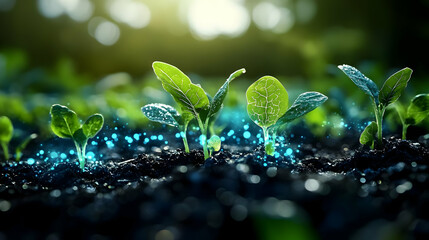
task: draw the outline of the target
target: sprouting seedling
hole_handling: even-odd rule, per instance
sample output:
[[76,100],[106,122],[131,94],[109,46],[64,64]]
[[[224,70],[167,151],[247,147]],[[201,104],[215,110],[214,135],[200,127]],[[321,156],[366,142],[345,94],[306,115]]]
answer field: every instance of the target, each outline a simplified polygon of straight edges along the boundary
[[[362,134],[360,138],[361,144],[371,145],[374,148],[374,142],[376,137],[379,146],[382,146],[382,123],[384,114],[387,107],[391,104],[397,101],[402,94],[408,83],[411,77],[412,71],[410,68],[405,68],[391,75],[384,83],[380,91],[376,84],[370,79],[361,73],[360,71],[353,67],[348,65],[341,65],[337,67],[342,70],[351,80],[373,100],[374,112],[376,120],[374,123],[369,124]],[[374,126],[378,127],[375,136]]]
[[141,109],[143,113],[149,120],[176,127],[180,130],[180,134],[182,138],[185,148],[185,152],[189,153],[189,148],[187,140],[187,136],[186,134],[189,123],[193,118],[192,114],[188,112],[184,112],[181,114],[173,107],[169,105],[158,103],[150,104],[146,105]]
[[288,108],[288,93],[281,83],[275,78],[271,76],[264,76],[252,84],[247,90],[246,95],[248,104],[247,109],[249,117],[259,126],[263,129],[265,150],[267,155],[274,155],[275,149],[275,140],[280,128],[290,122],[304,115],[318,107],[328,99],[325,95],[317,92],[307,92],[300,95],[297,98],[290,108]]
[[180,107],[183,113],[189,113],[197,120],[203,139],[203,150],[205,159],[210,157],[207,146],[207,132],[210,119],[221,109],[225,98],[229,88],[229,83],[236,78],[246,72],[245,69],[238,70],[231,74],[224,84],[220,88],[211,101],[205,91],[198,85],[192,83],[188,76],[176,67],[166,63],[156,61],[152,65],[155,73],[160,81],[161,81],[164,89],[171,94],[175,101]]
[[221,140],[218,135],[213,135],[208,141],[208,147],[210,156],[212,156],[212,153],[215,152],[219,151],[221,147]]
[[402,125],[402,139],[406,139],[408,127],[412,125],[416,125],[423,121],[427,117],[429,116],[429,94],[419,94],[412,99],[410,104],[406,110],[404,106],[398,102],[395,104],[395,108],[399,114]]
[[70,138],[73,140],[76,147],[80,168],[84,170],[86,160],[85,157],[86,148],[88,139],[96,136],[103,126],[104,122],[104,119],[102,115],[97,113],[91,116],[86,120],[84,124],[81,124],[75,112],[64,106],[58,104],[54,104],[51,108],[50,112],[51,118],[51,128],[54,133],[61,138]]
[[[4,116],[3,116],[1,117],[0,118],[0,144],[3,150],[5,160],[7,160],[10,158],[9,151],[9,143],[12,139],[14,130],[13,125],[11,121],[8,117]],[[15,150],[15,160],[18,161],[21,159],[23,150],[24,150],[31,140],[37,138],[37,134],[33,133],[21,142]]]

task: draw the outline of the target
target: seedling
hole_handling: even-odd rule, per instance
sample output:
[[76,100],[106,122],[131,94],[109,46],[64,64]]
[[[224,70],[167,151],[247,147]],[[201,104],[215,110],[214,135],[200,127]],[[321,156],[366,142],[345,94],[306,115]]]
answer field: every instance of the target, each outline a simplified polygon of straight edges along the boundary
[[412,125],[416,125],[423,121],[427,117],[429,116],[429,94],[419,94],[412,99],[410,104],[407,109],[403,106],[398,102],[395,104],[395,108],[399,114],[402,125],[402,139],[406,140],[407,131],[408,127]]
[[181,114],[173,107],[169,105],[158,103],[150,104],[146,105],[141,109],[143,113],[149,120],[157,122],[175,127],[179,129],[185,148],[185,152],[189,153],[189,148],[187,140],[187,136],[186,134],[189,123],[193,118],[192,114],[188,112],[184,112]]
[[[376,84],[354,67],[347,65],[341,65],[337,67],[342,70],[356,85],[368,95],[370,96],[373,101],[374,111],[376,121],[368,125],[361,135],[360,140],[361,144],[365,145],[369,145],[374,148],[375,135],[377,139],[378,146],[382,146],[382,123],[385,111],[388,106],[397,101],[402,94],[408,83],[411,77],[412,71],[410,68],[405,68],[391,75],[384,83],[380,91]],[[376,126],[377,131],[374,130]]]
[[219,151],[221,147],[221,140],[217,135],[213,135],[208,141],[208,147],[210,156],[212,156],[212,153],[215,152]]
[[[209,98],[204,90],[198,85],[192,83],[188,76],[176,67],[166,63],[155,61],[152,66],[156,75],[162,83],[164,89],[171,94],[175,101],[180,106],[182,113],[182,115],[186,113],[195,118],[198,123],[203,139],[203,150],[205,159],[210,158],[207,145],[207,133],[210,119],[221,109],[225,98],[229,88],[229,83],[236,78],[246,72],[245,69],[238,70],[231,74],[224,84],[220,88],[212,99]],[[155,119],[167,119],[167,116],[162,115],[167,111],[153,111],[157,114]]]
[[251,85],[247,90],[246,95],[248,104],[247,109],[249,117],[259,126],[263,129],[265,150],[267,155],[274,155],[275,149],[275,140],[280,128],[285,126],[288,123],[304,115],[318,107],[328,99],[325,95],[317,92],[307,92],[300,95],[297,98],[290,108],[288,108],[288,93],[281,83],[275,78],[271,76],[264,76]]
[[86,160],[85,157],[86,148],[88,139],[96,136],[103,126],[104,120],[103,116],[97,113],[91,116],[86,120],[84,124],[81,124],[75,112],[64,106],[58,104],[54,104],[51,108],[50,112],[51,118],[51,129],[58,137],[63,138],[70,138],[73,140],[76,147],[80,168],[84,170]]
[[[13,136],[13,132],[14,130],[12,123],[8,117],[4,116],[3,116],[1,117],[0,118],[0,144],[3,150],[5,160],[7,160],[10,158],[9,151],[9,143]],[[15,160],[18,161],[21,159],[23,150],[24,150],[30,141],[36,138],[37,138],[37,134],[34,134],[34,133],[29,136],[20,144],[18,146],[15,150]]]

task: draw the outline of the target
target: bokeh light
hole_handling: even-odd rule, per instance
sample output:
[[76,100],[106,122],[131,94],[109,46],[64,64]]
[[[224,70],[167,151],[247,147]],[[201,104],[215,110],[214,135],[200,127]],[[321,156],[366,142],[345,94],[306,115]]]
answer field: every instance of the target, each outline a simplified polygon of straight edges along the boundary
[[270,30],[276,33],[284,33],[290,30],[294,24],[295,18],[291,10],[285,7],[277,7],[274,3],[270,2],[262,2],[257,4],[253,10],[253,15],[252,13],[253,20],[258,28],[261,30]]
[[112,0],[107,4],[108,11],[110,15],[115,21],[126,24],[133,28],[137,29],[146,27],[149,23],[151,18],[151,14],[149,9],[143,2],[134,0]]
[[93,3],[88,0],[38,0],[38,6],[40,13],[44,16],[48,18],[55,18],[60,16],[64,14],[68,15],[70,18],[78,22],[83,22],[88,20],[92,16],[94,9]]

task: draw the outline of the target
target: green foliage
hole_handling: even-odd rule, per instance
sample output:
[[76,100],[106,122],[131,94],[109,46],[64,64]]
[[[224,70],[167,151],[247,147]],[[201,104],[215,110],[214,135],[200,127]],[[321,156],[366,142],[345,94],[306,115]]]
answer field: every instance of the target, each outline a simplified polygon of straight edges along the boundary
[[274,155],[275,149],[275,139],[278,132],[279,128],[292,121],[310,112],[325,102],[328,98],[323,94],[316,92],[307,92],[300,95],[298,97],[290,108],[288,108],[288,95],[286,90],[280,82],[275,78],[270,76],[266,76],[259,79],[248,88],[246,94],[248,104],[247,109],[249,117],[259,126],[262,128],[264,133],[265,147],[266,154],[270,155]]
[[210,150],[210,156],[211,156],[213,151],[217,152],[218,151],[220,150],[221,146],[221,140],[218,135],[214,135],[207,141],[209,152]]
[[373,121],[365,128],[360,137],[360,143],[363,145],[368,145],[372,147],[373,149],[376,137],[377,131],[377,123]]
[[[344,72],[357,86],[372,98],[374,106],[374,113],[376,118],[377,134],[378,145],[381,146],[382,144],[382,126],[384,114],[387,107],[392,104],[395,103],[402,94],[409,81],[411,77],[412,71],[410,68],[405,68],[395,73],[388,78],[383,85],[382,89],[379,92],[377,85],[371,80],[354,67],[347,65],[341,65],[337,67]],[[368,136],[368,131],[363,135]],[[371,131],[373,127],[372,125]]]
[[402,139],[406,139],[407,131],[408,127],[412,125],[416,125],[420,123],[429,116],[429,94],[419,94],[414,97],[411,102],[406,111],[402,104],[398,103],[395,104],[395,108],[399,115],[403,126],[402,133]]
[[53,104],[50,111],[51,119],[51,129],[58,137],[63,138],[69,138],[73,140],[75,144],[78,156],[81,169],[84,170],[86,160],[85,159],[86,146],[88,139],[96,136],[103,126],[104,122],[104,117],[100,114],[95,114],[91,116],[87,119],[82,126],[75,112],[64,106],[57,104]]
[[[155,61],[152,65],[154,71],[158,78],[162,83],[164,89],[171,94],[176,103],[180,106],[182,112],[181,116],[187,116],[183,119],[187,121],[186,126],[191,119],[195,118],[197,121],[203,136],[207,139],[207,133],[209,126],[210,119],[220,110],[229,88],[229,83],[236,78],[246,72],[244,68],[236,71],[232,74],[229,77],[217,92],[214,98],[210,99],[205,91],[198,85],[192,83],[188,76],[176,67],[166,63]],[[168,110],[164,108],[167,111],[158,110],[154,112],[149,112],[145,113],[148,109],[142,110],[144,113],[149,115],[149,119],[160,122],[160,120],[173,123],[171,116],[165,116],[162,114],[167,114]],[[205,159],[210,157],[207,146],[207,141],[205,140],[203,144],[203,147]],[[186,138],[186,127],[183,134]],[[185,149],[187,145],[184,137]],[[177,119],[173,117],[177,123]]]
[[[0,144],[3,150],[5,160],[9,160],[9,143],[12,139],[14,130],[13,125],[11,121],[8,117],[4,116],[3,116],[1,117],[0,118]],[[35,139],[37,136],[37,134],[32,134],[24,140],[16,149],[16,158],[15,156],[16,162],[20,160],[22,156],[22,152],[31,140]]]

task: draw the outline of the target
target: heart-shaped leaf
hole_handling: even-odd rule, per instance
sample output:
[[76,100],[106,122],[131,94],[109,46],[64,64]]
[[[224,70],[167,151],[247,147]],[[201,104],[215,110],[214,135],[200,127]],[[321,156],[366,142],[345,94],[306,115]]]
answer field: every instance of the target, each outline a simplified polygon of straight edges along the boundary
[[372,146],[376,137],[377,131],[377,126],[376,122],[373,121],[365,128],[360,137],[360,143],[363,145],[368,145]]
[[214,135],[208,140],[207,145],[208,143],[208,148],[213,150],[214,151],[219,151],[221,147],[221,139],[216,135]]
[[13,126],[11,121],[8,117],[4,116],[0,117],[0,142],[3,143],[9,143],[13,136]]
[[231,81],[245,73],[247,71],[243,68],[241,69],[236,71],[230,75],[226,81],[218,91],[215,95],[213,99],[210,104],[210,109],[208,115],[208,117],[210,117],[217,113],[221,108],[224,100],[227,94],[229,88],[229,84]]
[[413,98],[410,105],[407,110],[406,124],[411,125],[415,125],[419,123],[429,116],[429,94],[419,94]]
[[51,118],[51,128],[54,133],[59,137],[64,138],[73,138],[73,133],[81,127],[77,116],[75,112],[64,106],[58,104],[54,104],[51,108],[50,112]]
[[[157,103],[153,104],[149,104],[142,107],[142,111],[143,113],[149,120],[176,127],[179,127],[180,123],[179,125],[178,119],[180,119],[180,115],[175,108],[169,105]],[[191,115],[192,116],[193,115],[189,114],[187,116]]]
[[385,82],[383,86],[380,91],[379,95],[380,103],[384,105],[386,107],[391,104],[395,102],[400,97],[407,85],[407,84],[411,77],[413,71],[409,68],[405,68],[390,76]]
[[276,123],[279,118],[287,111],[288,105],[288,94],[286,90],[280,82],[276,78],[269,76],[264,76],[255,82],[247,89],[246,96],[248,105],[247,106],[247,111],[249,116],[255,123],[261,127],[268,127]]
[[88,118],[82,126],[83,133],[84,133],[87,138],[92,138],[96,136],[103,126],[104,122],[104,119],[102,115],[100,114],[94,114]]
[[203,89],[199,86],[192,83],[188,76],[187,76],[181,71],[177,68],[169,64],[161,62],[153,62],[153,69],[159,80],[161,80],[164,89],[172,95],[174,99],[179,105],[183,111],[190,111],[196,118],[201,110],[208,109],[210,104],[207,96]]
[[276,126],[279,126],[285,124],[294,120],[310,112],[325,102],[325,101],[329,98],[324,95],[318,92],[308,92],[300,94],[293,104],[279,120],[277,121]]
[[378,105],[379,103],[379,91],[377,86],[372,80],[367,77],[354,67],[347,65],[343,64],[345,65],[339,65],[338,68],[344,72],[357,86],[367,94],[372,97],[376,104]]

